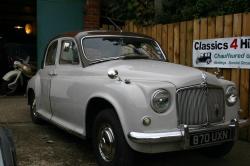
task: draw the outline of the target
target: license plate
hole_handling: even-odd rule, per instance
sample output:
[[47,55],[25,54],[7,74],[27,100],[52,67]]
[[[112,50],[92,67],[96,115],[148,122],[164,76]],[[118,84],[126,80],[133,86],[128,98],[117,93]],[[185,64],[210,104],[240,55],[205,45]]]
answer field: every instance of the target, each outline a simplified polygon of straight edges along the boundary
[[190,136],[190,145],[193,146],[198,146],[208,144],[223,142],[232,139],[232,131],[229,129],[223,129],[219,130],[215,130],[202,132],[195,133],[191,133]]

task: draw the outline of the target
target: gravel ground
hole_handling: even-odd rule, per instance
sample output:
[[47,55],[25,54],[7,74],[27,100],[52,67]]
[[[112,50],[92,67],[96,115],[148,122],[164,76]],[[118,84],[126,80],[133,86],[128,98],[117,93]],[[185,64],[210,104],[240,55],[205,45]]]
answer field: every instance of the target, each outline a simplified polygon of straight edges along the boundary
[[[18,166],[80,166],[78,165],[87,166],[92,166],[96,165],[93,153],[89,142],[78,138],[50,124],[46,123],[42,125],[36,125],[31,122],[25,97],[20,96],[12,96],[8,97],[0,97],[0,126],[4,126],[9,128],[12,130],[17,153]],[[152,165],[157,166],[182,166],[187,164],[194,166],[209,166],[213,165],[220,166],[249,166],[250,162],[250,142],[238,141],[230,153],[221,159],[211,159],[201,155],[195,151],[190,151],[167,153],[159,155],[148,156],[141,156],[136,165],[141,165],[148,166]]]

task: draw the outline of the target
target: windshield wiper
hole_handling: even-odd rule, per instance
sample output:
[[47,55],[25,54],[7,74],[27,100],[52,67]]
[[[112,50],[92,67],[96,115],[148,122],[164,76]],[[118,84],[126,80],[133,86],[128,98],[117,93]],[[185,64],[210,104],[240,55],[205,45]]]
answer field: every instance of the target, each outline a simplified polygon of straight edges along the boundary
[[136,54],[134,53],[127,53],[129,54],[124,54],[120,56],[119,55],[119,59],[150,59],[148,56]]
[[91,62],[91,64],[95,64],[104,62],[113,60],[117,60],[122,59],[122,60],[131,59],[150,59],[148,56],[136,54],[134,53],[130,53],[128,54],[124,54],[118,57],[114,57],[105,59],[101,59],[96,61]]
[[102,59],[92,62],[91,63],[91,64],[95,64],[104,62],[113,60],[117,60],[121,58],[119,57],[114,57],[106,59]]

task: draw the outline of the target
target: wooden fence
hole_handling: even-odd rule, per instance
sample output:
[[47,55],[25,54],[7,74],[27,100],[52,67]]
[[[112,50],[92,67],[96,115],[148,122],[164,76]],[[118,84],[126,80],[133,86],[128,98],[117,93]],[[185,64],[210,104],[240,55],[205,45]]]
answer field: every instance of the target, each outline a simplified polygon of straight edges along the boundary
[[[170,62],[181,64],[189,66],[192,66],[192,46],[193,40],[198,39],[223,38],[225,37],[250,36],[250,13],[242,13],[238,14],[234,14],[214,17],[204,18],[188,21],[176,23],[162,25],[160,24],[152,26],[138,26],[132,22],[128,22],[123,29],[125,31],[141,33],[152,37],[156,39],[160,44],[166,53]],[[249,111],[249,69],[222,69],[223,75],[226,79],[231,80],[235,82],[239,90],[240,100],[242,110],[241,117],[245,118],[249,117],[250,112]],[[214,69],[199,68],[209,72],[213,72],[216,70]],[[105,29],[112,29],[114,28],[106,26]],[[248,140],[250,140],[250,128],[248,136]],[[244,136],[246,139],[247,135]]]

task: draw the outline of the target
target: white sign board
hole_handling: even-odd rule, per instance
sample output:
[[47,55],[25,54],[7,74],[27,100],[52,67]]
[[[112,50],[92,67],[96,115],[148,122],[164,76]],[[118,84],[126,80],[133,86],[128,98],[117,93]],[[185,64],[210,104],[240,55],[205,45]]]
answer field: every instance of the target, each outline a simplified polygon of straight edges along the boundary
[[242,37],[224,38],[213,39],[199,40],[194,40],[193,43],[193,66],[196,67],[217,68],[250,68],[250,36],[246,37]]

